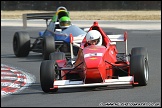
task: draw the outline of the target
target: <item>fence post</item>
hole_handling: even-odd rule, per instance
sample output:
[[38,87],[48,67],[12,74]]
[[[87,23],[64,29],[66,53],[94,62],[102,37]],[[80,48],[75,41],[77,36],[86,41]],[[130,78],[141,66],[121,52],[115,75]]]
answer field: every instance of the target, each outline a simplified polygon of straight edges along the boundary
[[27,14],[24,14],[22,15],[23,19],[22,17],[23,23],[23,28],[26,29],[27,25]]

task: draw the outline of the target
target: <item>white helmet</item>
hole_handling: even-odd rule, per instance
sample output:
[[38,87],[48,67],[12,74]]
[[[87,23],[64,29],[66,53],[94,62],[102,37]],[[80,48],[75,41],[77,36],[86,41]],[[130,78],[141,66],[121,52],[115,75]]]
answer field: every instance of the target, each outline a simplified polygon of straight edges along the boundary
[[97,40],[98,38],[98,42],[99,43],[95,44],[101,46],[102,44],[102,36],[99,31],[95,30],[90,30],[86,35],[86,41],[89,42],[87,41]]

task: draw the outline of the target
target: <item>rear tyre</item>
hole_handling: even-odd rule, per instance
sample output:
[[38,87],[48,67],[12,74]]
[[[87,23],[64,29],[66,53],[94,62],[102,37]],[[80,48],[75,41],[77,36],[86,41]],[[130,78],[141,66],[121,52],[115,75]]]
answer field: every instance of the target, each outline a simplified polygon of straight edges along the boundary
[[130,74],[134,76],[134,82],[138,82],[138,84],[136,85],[133,84],[133,86],[146,86],[148,82],[148,80],[149,74],[148,76],[149,70],[148,61],[146,57],[143,55],[133,55],[135,56],[131,56],[130,63]]
[[[56,61],[57,60],[66,60],[65,53],[61,52],[52,52],[54,53],[50,53],[49,59],[52,60]],[[56,78],[58,79],[62,79],[61,76],[61,70],[58,70],[58,66],[56,62],[55,66]]]
[[54,52],[55,50],[55,44],[54,37],[52,36],[45,36],[43,39],[43,59],[45,60],[49,60],[49,57],[50,53]]
[[58,90],[58,88],[51,89],[49,88],[53,88],[54,80],[56,79],[55,76],[56,75],[55,68],[55,61],[51,60],[46,60],[42,62],[40,68],[40,81],[42,90],[46,93],[51,92],[57,92]]
[[19,31],[21,32],[15,32],[13,39],[13,48],[14,54],[18,57],[24,57],[28,56],[30,49],[30,38],[28,33],[24,31]]
[[50,53],[49,59],[52,60],[56,61],[54,60],[60,60],[67,59],[65,57],[65,53],[61,52],[52,52],[54,53]]

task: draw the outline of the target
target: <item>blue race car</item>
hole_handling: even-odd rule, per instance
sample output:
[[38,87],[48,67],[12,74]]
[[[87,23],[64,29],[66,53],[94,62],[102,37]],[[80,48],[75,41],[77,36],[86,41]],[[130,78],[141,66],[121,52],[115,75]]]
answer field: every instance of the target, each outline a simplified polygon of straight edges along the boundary
[[[71,24],[67,26],[68,23],[66,23],[70,20],[68,14],[67,10],[58,10],[54,16],[55,16],[55,19],[51,17],[51,21],[48,23],[46,23],[47,25],[46,29],[44,31],[40,31],[38,37],[30,37],[28,33],[29,32],[23,31],[15,32],[14,36],[13,37],[13,46],[14,54],[18,57],[24,57],[28,56],[30,51],[41,53],[42,53],[43,57],[44,60],[48,60],[49,58],[50,53],[57,51],[65,52],[65,53],[67,57],[71,55],[69,47],[70,41],[70,35],[71,33],[74,37],[74,41],[77,41],[77,43],[81,43],[81,42],[84,37],[86,33],[87,32],[83,29]],[[78,47],[73,46],[74,48],[74,52],[73,50],[74,55],[77,55]],[[31,44],[31,39],[35,39],[36,40],[32,43]],[[60,26],[61,25],[65,27],[66,25],[66,29],[62,27],[61,29]],[[62,15],[64,16],[61,17],[61,15]],[[48,19],[49,18],[45,19],[48,20]],[[66,21],[66,22],[64,21],[65,19]],[[63,22],[59,22],[59,21],[61,21]],[[59,14],[60,12],[61,14]],[[62,17],[62,20],[61,19]]]
[[[81,43],[81,42],[84,37],[86,33],[84,30],[74,25],[72,25],[66,29],[62,31],[57,31],[57,30],[54,32],[55,23],[51,22],[50,22],[46,30],[44,31],[40,31],[39,33],[39,37],[30,37],[28,33],[25,31],[20,31],[15,33],[13,39],[13,46],[14,54],[18,57],[24,57],[28,56],[29,52],[31,51],[35,52],[42,53],[43,57],[44,61],[45,60],[49,59],[49,54],[53,52],[58,51],[65,52],[67,56],[71,56],[69,55],[70,53],[69,45],[70,43],[70,35],[71,33],[74,37],[74,42],[75,40],[79,43]],[[77,55],[78,48],[74,46],[73,45],[74,49],[74,55]],[[30,39],[35,39],[34,43],[31,43]]]

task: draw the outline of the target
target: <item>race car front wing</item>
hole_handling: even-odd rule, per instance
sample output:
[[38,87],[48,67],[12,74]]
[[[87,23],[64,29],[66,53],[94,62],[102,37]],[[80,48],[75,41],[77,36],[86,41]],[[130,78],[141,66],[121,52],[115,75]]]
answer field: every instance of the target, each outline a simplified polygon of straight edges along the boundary
[[101,86],[116,85],[129,85],[134,84],[134,77],[132,76],[126,76],[122,77],[118,77],[118,79],[105,79],[105,82],[99,83],[92,83],[86,84],[82,81],[77,81],[63,80],[55,80],[54,83],[53,88],[49,88],[51,89],[60,88],[69,88],[84,87],[94,87]]

